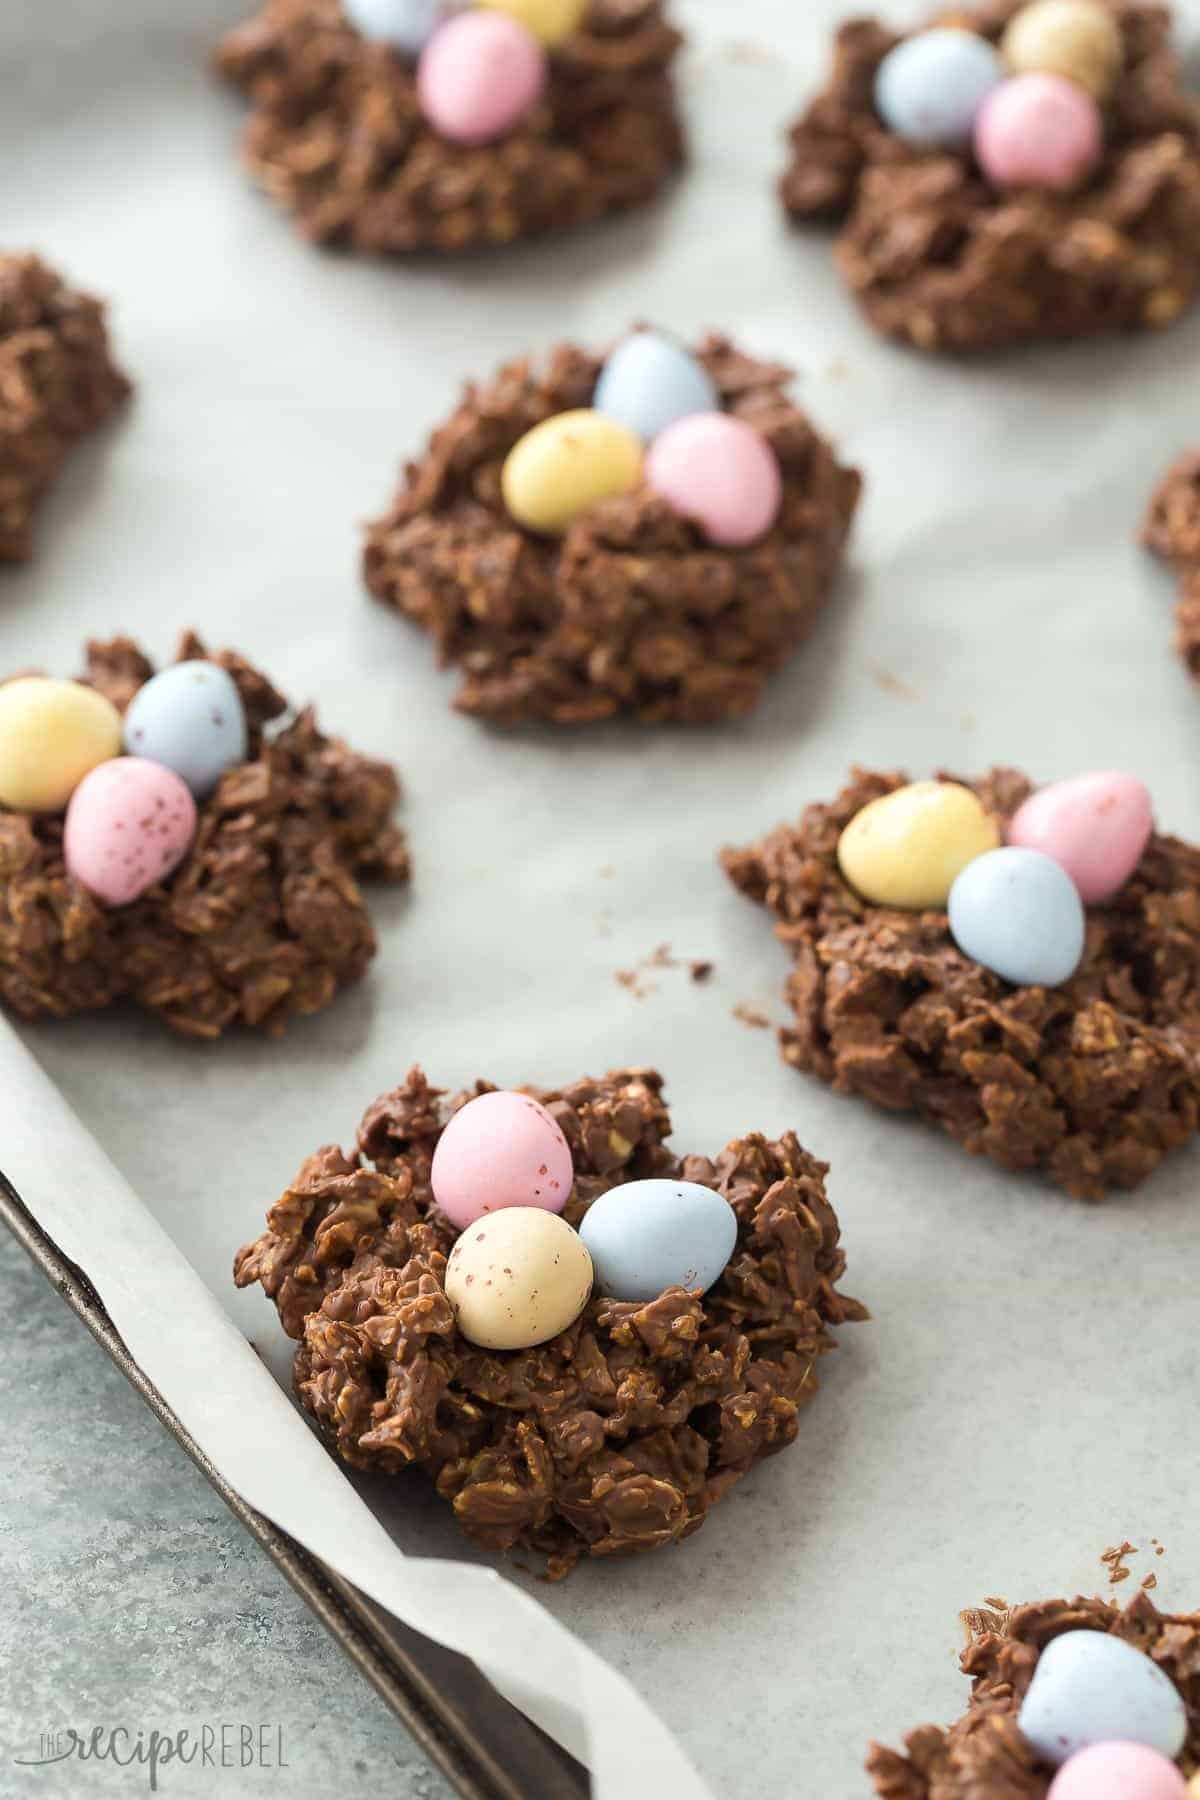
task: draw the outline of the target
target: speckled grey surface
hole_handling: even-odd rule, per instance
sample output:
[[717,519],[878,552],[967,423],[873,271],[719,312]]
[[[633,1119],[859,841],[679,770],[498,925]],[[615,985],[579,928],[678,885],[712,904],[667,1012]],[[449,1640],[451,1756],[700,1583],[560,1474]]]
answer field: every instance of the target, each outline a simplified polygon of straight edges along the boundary
[[272,1800],[329,1793],[345,1800],[385,1793],[388,1800],[447,1800],[452,1791],[395,1720],[39,1273],[0,1227],[0,1310],[20,1349],[0,1359],[0,1695],[0,1796],[53,1800],[147,1793],[147,1770],[100,1762],[18,1767],[17,1757],[38,1757],[40,1735],[55,1729],[103,1726],[167,1733],[242,1722],[281,1728],[284,1767],[168,1768],[157,1776],[160,1795]]

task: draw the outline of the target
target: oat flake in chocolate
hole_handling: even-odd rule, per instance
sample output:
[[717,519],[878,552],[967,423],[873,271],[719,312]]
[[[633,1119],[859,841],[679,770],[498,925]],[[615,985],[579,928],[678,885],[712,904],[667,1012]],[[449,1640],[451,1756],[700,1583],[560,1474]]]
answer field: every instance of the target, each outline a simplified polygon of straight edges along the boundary
[[101,302],[69,288],[57,273],[33,255],[0,255],[0,561],[26,561],[33,553],[33,519],[38,504],[76,441],[102,424],[128,396],[131,385],[112,361]]
[[[228,770],[199,808],[198,835],[175,873],[128,906],[109,907],[69,878],[63,862],[63,816],[0,811],[0,998],[23,1018],[64,1017],[129,998],[186,1035],[212,1039],[236,1022],[278,1034],[291,1019],[325,1008],[342,985],[363,976],[376,948],[371,920],[356,878],[400,882],[409,875],[405,838],[391,818],[399,787],[391,766],[359,756],[340,740],[322,735],[311,708],[294,714],[264,675],[228,650],[213,657],[236,681],[250,726],[248,760]],[[89,643],[85,679],[123,711],[155,669],[133,642]],[[179,660],[207,657],[203,643],[189,633],[179,647]]]
[[1044,1800],[1056,1771],[1038,1758],[1017,1727],[1017,1717],[1043,1649],[1053,1639],[1074,1629],[1110,1633],[1147,1655],[1173,1681],[1184,1702],[1190,1730],[1178,1764],[1186,1776],[1200,1767],[1200,1614],[1161,1614],[1143,1591],[1123,1610],[1099,1598],[1059,1599],[1023,1605],[1003,1613],[966,1614],[972,1639],[961,1657],[961,1669],[974,1683],[966,1713],[948,1729],[925,1724],[907,1735],[902,1753],[872,1744],[866,1768],[880,1800]]
[[755,1463],[794,1441],[800,1408],[817,1392],[817,1359],[835,1346],[829,1327],[867,1316],[864,1307],[836,1291],[845,1263],[820,1164],[789,1134],[774,1142],[754,1133],[731,1144],[714,1159],[672,1153],[661,1076],[647,1069],[618,1071],[556,1090],[529,1090],[548,1107],[571,1145],[576,1182],[563,1216],[575,1226],[598,1195],[626,1181],[661,1175],[703,1183],[723,1193],[738,1214],[734,1257],[715,1287],[701,1298],[675,1288],[646,1304],[594,1299],[565,1333],[531,1350],[489,1353],[460,1337],[442,1283],[456,1232],[433,1205],[429,1170],[438,1136],[451,1112],[490,1087],[483,1082],[449,1102],[416,1070],[367,1109],[353,1155],[329,1146],[310,1156],[268,1216],[268,1230],[235,1258],[237,1285],[260,1282],[297,1347],[294,1374],[300,1400],[347,1463],[386,1474],[423,1469],[471,1539],[491,1550],[522,1548],[543,1554],[551,1577],[566,1575],[581,1556],[613,1556],[677,1542],[700,1528],[709,1510]]
[[302,233],[316,241],[373,253],[458,252],[573,226],[652,201],[684,154],[670,67],[681,42],[662,0],[594,0],[585,28],[552,51],[546,93],[531,113],[497,142],[476,146],[451,143],[424,121],[418,102],[414,62],[381,42],[370,42],[349,24],[336,0],[269,0],[253,18],[227,35],[216,51],[216,70],[244,91],[252,108],[243,143],[243,159],[270,197],[295,216]]
[[724,407],[765,436],[782,468],[784,501],[775,524],[758,542],[739,550],[717,548],[644,486],[587,510],[560,539],[543,538],[520,528],[509,516],[500,494],[500,471],[509,450],[531,428],[553,415],[590,406],[604,357],[562,344],[540,365],[529,358],[510,363],[486,384],[468,386],[458,409],[411,464],[389,512],[369,530],[364,570],[371,592],[432,634],[442,663],[461,670],[457,710],[502,726],[537,721],[576,726],[627,712],[646,722],[708,723],[749,713],[760,701],[767,680],[806,637],[829,595],[862,487],[857,471],[845,467],[789,396],[790,370],[745,356],[723,337],[711,336],[694,351],[715,382]]
[[[783,1058],[795,1067],[888,1110],[914,1113],[1008,1170],[1042,1170],[1073,1196],[1098,1200],[1112,1187],[1135,1187],[1200,1128],[1200,850],[1167,835],[1153,835],[1137,869],[1111,902],[1087,908],[1087,940],[1080,968],[1057,988],[1014,987],[964,956],[953,942],[944,911],[907,912],[869,904],[840,875],[836,847],[843,827],[870,801],[905,784],[906,774],[858,769],[832,805],[810,805],[795,824],[781,826],[754,847],[725,850],[721,862],[737,887],[770,910],[793,963],[786,990],[796,1023],[780,1033]],[[976,782],[944,775],[974,789],[999,821],[1009,819],[1033,788],[1024,774],[999,768]]]
[[1153,494],[1144,525],[1143,543],[1172,564],[1178,578],[1179,596],[1175,612],[1175,646],[1193,678],[1200,682],[1200,451],[1182,454],[1171,466]]
[[[1194,303],[1200,278],[1200,106],[1183,88],[1167,7],[1110,0],[1123,38],[1124,62],[1105,112],[1105,154],[1097,174],[1076,194],[1025,189],[999,194],[980,177],[969,154],[921,149],[885,130],[875,111],[872,96],[876,68],[903,36],[871,18],[851,18],[836,35],[832,73],[791,132],[791,161],[781,185],[783,205],[796,222],[830,221],[841,226],[834,255],[840,272],[874,330],[927,350],[967,351],[1022,342],[1170,325]],[[995,42],[1024,0],[994,0],[954,14]]]

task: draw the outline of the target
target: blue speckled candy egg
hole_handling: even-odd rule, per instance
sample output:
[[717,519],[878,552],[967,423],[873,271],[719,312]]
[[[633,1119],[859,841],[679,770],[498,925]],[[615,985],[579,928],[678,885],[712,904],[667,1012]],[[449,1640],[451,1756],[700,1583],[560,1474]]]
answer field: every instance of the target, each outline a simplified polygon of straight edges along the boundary
[[138,691],[125,714],[124,747],[130,755],[155,761],[177,772],[197,799],[209,794],[225,771],[246,759],[248,735],[245,711],[237,685],[225,669],[214,663],[200,659],[181,662],[159,672]]
[[874,96],[877,113],[890,131],[914,144],[960,149],[970,144],[978,112],[986,96],[1004,79],[1005,70],[998,52],[977,33],[958,27],[936,27],[906,39],[885,56],[876,73]]
[[648,444],[672,423],[695,414],[719,411],[722,405],[716,385],[701,363],[678,343],[656,331],[636,331],[614,348],[599,377],[593,400],[594,409],[622,423]]
[[1076,887],[1062,866],[1040,851],[1010,846],[986,852],[967,864],[955,880],[949,894],[948,911],[951,934],[962,953],[1015,985],[1055,986],[1069,979],[1079,966],[1085,941],[1085,912]]
[[588,1208],[579,1232],[593,1260],[598,1293],[617,1300],[646,1302],[673,1286],[706,1291],[717,1281],[731,1258],[737,1239],[736,1213],[722,1195],[695,1182],[655,1178],[626,1183],[603,1194]]
[[1019,1730],[1041,1757],[1058,1766],[1086,1746],[1112,1739],[1149,1746],[1172,1760],[1180,1754],[1187,1736],[1188,1723],[1184,1700],[1168,1674],[1136,1646],[1103,1631],[1079,1630],[1065,1632],[1044,1646],[1018,1715]]
[[453,10],[446,0],[342,0],[342,9],[348,22],[366,39],[386,43],[403,54],[415,57],[420,53],[438,25]]

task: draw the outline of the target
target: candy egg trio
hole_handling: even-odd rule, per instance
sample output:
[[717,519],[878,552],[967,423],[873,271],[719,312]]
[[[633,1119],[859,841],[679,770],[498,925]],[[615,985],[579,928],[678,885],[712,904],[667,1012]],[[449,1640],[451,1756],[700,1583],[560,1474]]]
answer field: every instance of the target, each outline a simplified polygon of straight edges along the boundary
[[720,1277],[736,1247],[737,1218],[724,1196],[698,1183],[660,1179],[633,1181],[612,1188],[591,1203],[577,1233],[560,1215],[572,1192],[573,1168],[569,1144],[550,1112],[529,1095],[492,1091],[469,1102],[451,1117],[437,1144],[429,1176],[435,1203],[461,1232],[448,1257],[444,1287],[463,1337],[484,1349],[529,1349],[558,1335],[575,1321],[595,1292],[617,1300],[645,1303],[672,1286],[706,1292]]
[[951,937],[964,955],[1015,985],[1056,986],[1071,978],[1082,960],[1086,938],[1085,906],[1112,901],[1136,869],[1152,833],[1152,807],[1146,786],[1129,774],[1103,771],[1059,782],[1033,793],[1009,820],[1003,843],[1000,828],[971,790],[953,782],[917,782],[870,801],[842,830],[837,851],[839,866],[848,885],[872,904],[910,910],[946,910]]
[[768,440],[747,422],[722,410],[716,386],[700,361],[668,337],[649,330],[635,332],[611,353],[598,378],[591,407],[546,418],[520,438],[506,457],[501,476],[502,497],[512,518],[530,532],[559,535],[593,504],[629,492],[642,481],[680,517],[690,520],[715,547],[738,548],[753,544],[773,527],[782,505],[783,485],[779,462]]
[[149,679],[136,694],[124,718],[108,698],[82,683],[33,675],[0,685],[0,804],[13,811],[46,815],[64,812],[63,853],[68,875],[112,908],[128,905],[176,870],[192,845],[197,830],[197,802],[213,789],[225,770],[245,760],[248,735],[244,706],[233,678],[216,664],[198,660],[180,663]]
[[877,71],[874,94],[876,110],[888,130],[918,146],[972,152],[983,175],[1000,190],[1026,186],[1064,192],[1074,190],[1092,174],[1104,154],[1104,126],[1101,108],[1117,80],[1123,57],[1121,33],[1112,14],[1100,0],[1035,0],[1014,14],[997,48],[968,26],[941,26],[915,34],[886,54]]

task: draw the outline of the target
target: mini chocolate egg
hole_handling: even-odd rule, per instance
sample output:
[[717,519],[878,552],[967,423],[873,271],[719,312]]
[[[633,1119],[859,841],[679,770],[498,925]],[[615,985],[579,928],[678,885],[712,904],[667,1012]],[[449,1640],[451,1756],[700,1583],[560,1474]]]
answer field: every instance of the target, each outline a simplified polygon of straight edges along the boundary
[[245,710],[236,682],[224,668],[210,661],[193,658],[163,669],[137,691],[127,710],[124,723],[124,745],[128,755],[158,762],[178,773],[197,799],[207,796],[227,769],[246,761],[248,732]]
[[503,12],[518,20],[541,43],[548,48],[554,48],[573,36],[582,26],[591,6],[591,0],[477,0],[477,4]]
[[437,1142],[432,1160],[431,1185],[436,1203],[454,1224],[464,1229],[480,1217],[507,1208],[541,1208],[558,1214],[566,1204],[574,1179],[572,1155],[565,1136],[547,1109],[529,1095],[499,1090],[476,1097],[452,1115]]
[[696,523],[711,543],[721,547],[745,547],[763,536],[775,523],[782,501],[782,474],[774,449],[761,433],[736,416],[717,411],[695,414],[678,420],[658,435],[648,452],[645,471],[647,484],[679,515]]
[[57,812],[66,806],[75,787],[90,770],[121,752],[121,717],[114,705],[103,695],[82,683],[31,675],[0,684],[0,805],[14,810],[34,812]]
[[68,874],[100,899],[115,907],[125,906],[172,873],[186,855],[195,837],[197,817],[193,795],[179,775],[161,763],[128,756],[107,761],[92,769],[74,791],[67,809],[63,841],[64,857]]
[[1014,14],[1001,42],[1002,55],[1009,68],[1016,73],[1044,72],[1059,75],[1076,83],[1098,100],[1106,98],[1114,86],[1124,56],[1120,29],[1113,14],[1096,0],[1037,0]]
[[986,852],[969,863],[957,877],[949,894],[948,915],[951,934],[962,953],[1014,985],[1054,987],[1070,979],[1080,965],[1087,929],[1082,902],[1071,878],[1059,864],[1039,851],[1010,846]]
[[1092,1630],[1069,1631],[1051,1640],[1042,1651],[1018,1715],[1019,1730],[1041,1757],[1057,1766],[1090,1745],[1118,1740],[1146,1746],[1173,1760],[1182,1748],[1187,1734],[1187,1715],[1182,1697],[1168,1675],[1144,1653],[1117,1636]]
[[581,409],[555,415],[532,428],[513,447],[503,465],[501,483],[505,505],[515,521],[528,529],[545,534],[562,534],[582,512],[602,501],[622,494],[634,488],[642,474],[643,452],[640,440],[625,426],[595,410]]
[[648,444],[679,418],[721,410],[717,386],[701,363],[677,342],[657,332],[640,329],[621,342],[608,357],[596,385],[593,404],[596,411],[619,422]]
[[1153,813],[1149,789],[1135,776],[1119,772],[1093,772],[1051,784],[1030,795],[1012,818],[1006,832],[1008,843],[1044,852],[1068,872],[1086,906],[1111,899],[1136,870],[1153,830]]
[[474,146],[489,143],[509,132],[537,103],[546,79],[546,55],[529,30],[502,12],[476,10],[459,13],[438,28],[421,52],[417,74],[418,97],[423,115],[434,130],[449,141]]
[[1187,1800],[1189,1790],[1177,1765],[1155,1750],[1140,1744],[1125,1741],[1097,1742],[1072,1756],[1060,1769],[1048,1791],[1047,1800]]
[[956,877],[972,860],[1000,845],[1000,831],[972,790],[951,782],[921,781],[903,786],[868,803],[851,819],[840,835],[837,852],[840,869],[847,882],[864,898],[876,904],[909,910],[944,909]]
[[589,1207],[580,1227],[580,1235],[592,1257],[598,1293],[622,1301],[648,1302],[670,1287],[707,1291],[719,1279],[734,1252],[737,1236],[737,1218],[729,1202],[713,1189],[691,1181],[654,1178],[624,1183],[600,1195]]
[[899,44],[882,59],[875,78],[874,101],[878,114],[889,131],[913,144],[956,149],[969,145],[978,112],[985,97],[1005,76],[1001,58],[989,42],[976,32],[954,26],[941,26],[917,33]]
[[444,1286],[462,1336],[485,1349],[514,1350],[528,1348],[553,1338],[573,1323],[590,1299],[593,1281],[592,1261],[582,1239],[561,1217],[538,1208],[512,1207],[476,1220],[455,1243],[448,1258]]
[[1097,103],[1084,89],[1058,75],[1031,73],[1007,79],[989,95],[979,111],[974,134],[975,156],[984,175],[997,188],[1035,187],[1063,193],[1077,188],[1092,174],[1103,154],[1103,124]]
[[416,57],[450,10],[447,0],[341,0],[342,8],[348,22],[366,39],[387,44],[404,55]]

